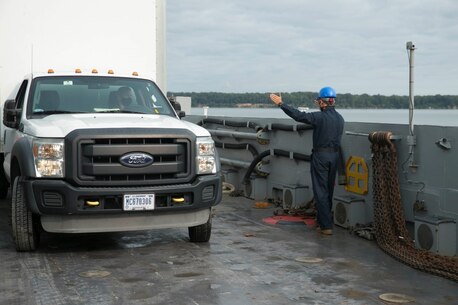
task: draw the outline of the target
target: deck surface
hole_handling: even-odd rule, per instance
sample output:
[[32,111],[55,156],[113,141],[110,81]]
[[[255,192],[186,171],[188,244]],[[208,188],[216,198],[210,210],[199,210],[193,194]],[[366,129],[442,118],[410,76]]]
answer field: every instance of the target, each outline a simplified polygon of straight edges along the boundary
[[[381,251],[375,243],[350,234],[347,230],[336,227],[332,236],[323,236],[317,233],[313,227],[302,223],[290,223],[271,225],[263,222],[263,218],[272,216],[275,208],[256,209],[252,200],[224,195],[223,202],[216,207],[211,241],[203,244],[189,242],[187,229],[174,229],[124,233],[59,235],[43,233],[40,248],[34,253],[16,253],[11,235],[9,198],[0,202],[0,305],[27,304],[98,304],[190,304],[194,305],[305,304],[388,304],[378,297],[385,293],[400,293],[416,299],[409,304],[458,304],[458,283],[415,270],[398,262]],[[321,262],[302,262],[311,258],[320,258]]]

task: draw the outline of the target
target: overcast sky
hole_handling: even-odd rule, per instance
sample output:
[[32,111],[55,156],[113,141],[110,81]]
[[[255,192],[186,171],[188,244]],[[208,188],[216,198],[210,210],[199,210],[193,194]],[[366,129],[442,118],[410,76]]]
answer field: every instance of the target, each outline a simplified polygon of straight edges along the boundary
[[338,93],[397,95],[408,95],[408,73],[409,69],[406,42],[413,41],[417,49],[414,56],[415,62],[414,86],[416,95],[452,94],[458,96],[458,0],[240,0],[167,0],[167,67],[169,91],[218,92],[278,92],[317,91],[324,86],[333,86]]

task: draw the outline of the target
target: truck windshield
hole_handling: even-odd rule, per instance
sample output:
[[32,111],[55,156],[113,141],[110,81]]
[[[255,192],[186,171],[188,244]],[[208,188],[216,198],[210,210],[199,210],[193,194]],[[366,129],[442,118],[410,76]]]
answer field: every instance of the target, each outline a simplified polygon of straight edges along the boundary
[[154,83],[148,80],[143,79],[116,77],[90,76],[48,76],[44,77],[38,77],[33,81],[31,89],[30,99],[28,103],[27,112],[27,117],[40,117],[51,114],[74,113],[134,113],[168,115],[173,116],[175,115],[174,111],[166,98]]

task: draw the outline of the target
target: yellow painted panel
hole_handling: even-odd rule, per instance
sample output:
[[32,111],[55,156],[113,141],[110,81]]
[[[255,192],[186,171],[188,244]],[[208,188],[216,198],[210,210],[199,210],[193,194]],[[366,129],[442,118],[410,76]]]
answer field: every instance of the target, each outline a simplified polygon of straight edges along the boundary
[[347,183],[345,187],[347,191],[363,195],[363,194],[367,194],[368,190],[368,168],[365,162],[364,158],[356,156],[350,156],[346,163],[346,169]]

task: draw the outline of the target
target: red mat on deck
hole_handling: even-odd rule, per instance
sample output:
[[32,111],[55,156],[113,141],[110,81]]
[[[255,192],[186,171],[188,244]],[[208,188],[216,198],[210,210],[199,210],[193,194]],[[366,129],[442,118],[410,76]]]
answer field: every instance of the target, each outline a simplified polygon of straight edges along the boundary
[[315,223],[316,225],[315,219],[302,216],[301,216],[282,215],[284,216],[276,216],[268,217],[263,219],[264,222],[272,225],[283,224],[296,224],[303,223],[307,225],[308,226],[315,226]]

